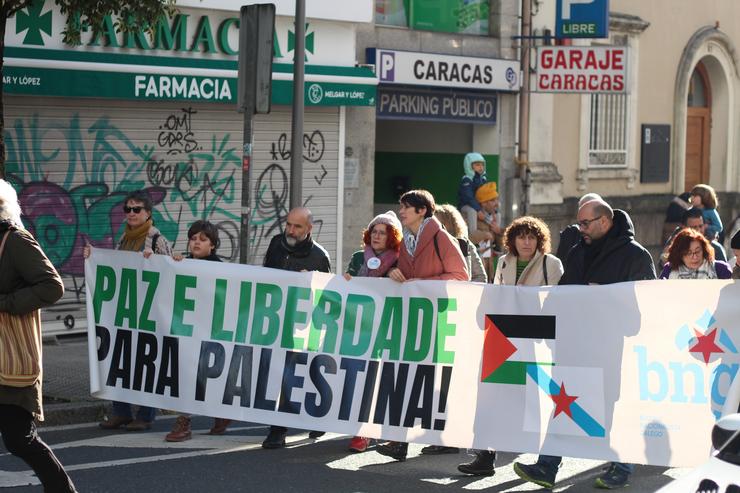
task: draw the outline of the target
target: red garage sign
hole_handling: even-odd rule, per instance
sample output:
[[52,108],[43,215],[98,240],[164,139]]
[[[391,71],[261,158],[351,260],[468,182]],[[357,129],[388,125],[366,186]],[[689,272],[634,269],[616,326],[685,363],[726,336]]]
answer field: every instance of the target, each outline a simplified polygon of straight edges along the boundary
[[538,65],[536,75],[537,79],[536,90],[542,92],[595,93],[627,93],[627,59],[628,51],[627,47],[606,46],[560,47],[540,46],[537,52]]

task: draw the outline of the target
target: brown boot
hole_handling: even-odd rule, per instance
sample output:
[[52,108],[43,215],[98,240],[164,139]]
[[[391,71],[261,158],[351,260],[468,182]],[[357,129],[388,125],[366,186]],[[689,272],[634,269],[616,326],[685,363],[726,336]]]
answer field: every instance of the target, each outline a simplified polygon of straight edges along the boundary
[[165,441],[172,442],[180,442],[188,440],[192,438],[191,425],[191,418],[187,416],[178,416],[171,432],[165,436]]
[[227,427],[231,424],[232,420],[223,418],[214,418],[214,424],[210,430],[208,434],[215,435],[222,435],[226,431]]

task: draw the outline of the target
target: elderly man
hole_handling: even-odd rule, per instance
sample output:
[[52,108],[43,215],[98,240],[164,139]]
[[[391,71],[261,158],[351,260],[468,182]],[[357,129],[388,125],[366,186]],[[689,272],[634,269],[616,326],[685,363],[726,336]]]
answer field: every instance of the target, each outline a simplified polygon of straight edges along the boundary
[[[317,271],[329,273],[331,268],[329,255],[324,248],[312,239],[311,234],[313,223],[313,217],[311,211],[303,206],[291,210],[288,214],[284,232],[273,237],[266,253],[263,264],[266,267],[292,271]],[[262,448],[273,449],[285,447],[285,439],[287,435],[287,428],[280,426],[271,426],[269,434],[262,444]],[[308,436],[315,439],[324,433],[311,431]]]
[[[576,284],[608,284],[622,282],[655,279],[656,275],[652,258],[647,250],[634,239],[634,228],[631,220],[626,212],[612,209],[602,198],[585,202],[580,206],[577,217],[577,223],[581,236],[580,241],[569,250],[564,273],[560,280],[559,285]],[[528,465],[514,462],[514,470],[521,478],[549,489],[554,486],[556,474],[561,462],[561,457],[541,455],[536,464]],[[605,473],[596,479],[595,487],[609,489],[625,487],[635,465],[612,462]],[[611,394],[607,407],[618,399],[618,394]],[[621,349],[615,347],[613,352],[615,356],[621,358]]]

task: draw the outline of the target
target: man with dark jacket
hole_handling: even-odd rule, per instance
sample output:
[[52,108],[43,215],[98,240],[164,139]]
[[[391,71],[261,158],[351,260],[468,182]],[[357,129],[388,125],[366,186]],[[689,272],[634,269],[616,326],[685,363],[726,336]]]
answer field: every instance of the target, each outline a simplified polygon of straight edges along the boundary
[[[298,272],[303,271],[317,271],[329,273],[331,269],[330,259],[326,250],[312,239],[311,234],[313,223],[313,217],[311,211],[303,206],[291,210],[286,218],[285,232],[273,237],[268,247],[263,264],[266,267]],[[269,434],[263,442],[261,447],[271,449],[285,447],[285,439],[287,435],[287,428],[280,426],[271,426]],[[311,431],[308,436],[315,439],[324,433]]]
[[[656,279],[656,274],[652,258],[648,251],[634,239],[634,227],[626,211],[614,210],[602,199],[587,201],[578,209],[577,224],[580,230],[581,240],[569,251],[564,273],[560,280],[559,285],[576,284],[608,284],[622,282]],[[549,489],[554,486],[556,474],[562,458],[555,456],[540,455],[536,464],[528,465],[514,462],[514,470],[521,478]],[[596,479],[595,486],[606,489],[625,487],[635,465],[611,462],[607,471]],[[616,351],[621,359],[621,351]]]

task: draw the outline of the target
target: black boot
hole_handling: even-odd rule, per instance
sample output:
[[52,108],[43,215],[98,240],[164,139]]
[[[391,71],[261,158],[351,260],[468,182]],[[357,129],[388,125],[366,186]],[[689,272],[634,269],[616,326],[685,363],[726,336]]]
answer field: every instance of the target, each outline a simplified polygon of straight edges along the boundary
[[495,473],[494,468],[494,464],[496,455],[495,451],[488,451],[478,450],[473,461],[461,464],[457,467],[461,473],[478,476],[491,476]]

